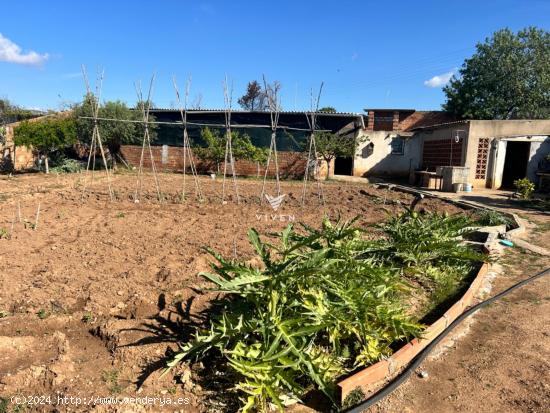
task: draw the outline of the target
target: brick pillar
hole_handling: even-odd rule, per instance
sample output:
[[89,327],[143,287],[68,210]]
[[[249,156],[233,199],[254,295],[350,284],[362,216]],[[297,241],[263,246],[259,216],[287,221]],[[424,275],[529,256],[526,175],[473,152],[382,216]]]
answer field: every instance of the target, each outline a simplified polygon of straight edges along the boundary
[[395,131],[399,129],[399,113],[398,111],[394,111],[393,114],[392,130],[394,130]]
[[368,112],[368,119],[366,129],[372,131],[374,130],[374,111],[370,110]]

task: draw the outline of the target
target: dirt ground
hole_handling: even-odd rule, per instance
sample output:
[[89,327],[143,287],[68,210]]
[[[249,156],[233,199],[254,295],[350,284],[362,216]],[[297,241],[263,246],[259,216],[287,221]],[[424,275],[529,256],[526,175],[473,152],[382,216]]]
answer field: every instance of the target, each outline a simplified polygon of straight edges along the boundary
[[[160,183],[165,203],[157,203],[152,176],[146,176],[139,204],[135,202],[136,177],[130,174],[115,175],[113,181],[116,200],[110,203],[105,178],[97,174],[93,185],[80,174],[44,176],[37,175],[0,176],[0,312],[0,398],[0,412],[21,411],[205,411],[228,410],[213,394],[214,384],[205,389],[189,376],[193,374],[180,368],[161,378],[159,369],[165,365],[166,356],[185,335],[187,318],[202,311],[213,297],[197,290],[206,285],[197,272],[208,269],[209,255],[201,249],[208,245],[224,255],[250,259],[253,252],[246,239],[246,231],[253,226],[263,233],[281,231],[291,219],[318,227],[323,216],[348,219],[359,215],[361,226],[383,221],[389,212],[396,212],[412,202],[412,196],[361,184],[329,182],[322,185],[325,204],[320,204],[315,184],[308,186],[305,206],[301,206],[302,183],[282,182],[282,191],[286,197],[280,209],[275,212],[266,202],[260,203],[261,181],[250,179],[237,181],[241,201],[237,206],[231,181],[227,183],[227,204],[221,203],[222,181],[203,177],[200,181],[206,200],[200,204],[193,197],[193,182],[187,178],[188,198],[182,203],[179,198],[182,186],[182,175],[161,174]],[[130,405],[108,407],[86,397],[164,397],[182,404],[144,406],[137,402]],[[427,198],[422,204],[424,209],[457,212],[457,207]],[[9,399],[15,396],[35,404],[21,407]],[[268,182],[267,193],[274,195],[274,182]],[[62,396],[83,398],[70,403]],[[22,397],[31,395],[44,397],[30,400]]]
[[[419,374],[414,375],[389,397],[367,411],[375,413],[476,412],[517,412],[540,413],[550,411],[550,277],[546,276],[483,309],[474,316],[469,328],[446,350],[424,362],[417,373],[424,371],[428,373],[428,378],[421,378]],[[502,266],[493,282],[491,295],[501,291],[521,280],[550,267],[550,257],[545,257],[517,248],[507,249],[499,262]],[[533,244],[550,249],[550,213],[511,209],[527,220],[528,232],[523,237]],[[511,205],[499,200],[499,207],[510,211]]]

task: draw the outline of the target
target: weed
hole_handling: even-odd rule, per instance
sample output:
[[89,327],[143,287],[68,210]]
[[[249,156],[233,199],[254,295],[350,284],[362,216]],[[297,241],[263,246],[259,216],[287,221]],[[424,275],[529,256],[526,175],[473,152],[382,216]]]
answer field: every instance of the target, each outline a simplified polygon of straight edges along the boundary
[[8,316],[9,316],[9,312],[8,312],[4,310],[0,310],[0,318],[4,318]]
[[476,223],[483,226],[490,226],[505,225],[510,228],[513,224],[513,220],[509,217],[497,211],[493,210],[482,210],[474,215],[473,217]]
[[65,173],[77,173],[83,170],[83,165],[80,161],[68,158],[63,158],[58,162],[56,166],[50,168],[50,171],[58,174]]
[[102,371],[102,380],[106,383],[108,387],[110,392],[114,394],[119,394],[124,390],[123,386],[119,384],[119,371],[115,369],[108,371]]
[[93,321],[94,317],[92,313],[91,312],[87,312],[85,313],[84,313],[81,320],[85,323],[89,323]]
[[34,222],[32,222],[26,219],[23,220],[24,228],[26,229],[30,229],[35,230],[36,228],[36,223]]
[[358,388],[353,389],[346,397],[343,402],[342,406],[343,410],[356,406],[364,400],[365,400],[366,396],[363,391],[360,387],[356,387]]
[[4,228],[0,228],[0,239],[9,239],[11,238],[11,234],[8,230]]
[[50,314],[44,309],[39,309],[37,313],[35,314],[41,319],[46,319]]
[[521,179],[515,180],[513,183],[515,187],[520,199],[526,200],[531,198],[533,193],[535,189],[535,185],[527,178],[523,178]]
[[124,218],[125,216],[126,215],[122,212],[118,212],[115,216],[115,218]]

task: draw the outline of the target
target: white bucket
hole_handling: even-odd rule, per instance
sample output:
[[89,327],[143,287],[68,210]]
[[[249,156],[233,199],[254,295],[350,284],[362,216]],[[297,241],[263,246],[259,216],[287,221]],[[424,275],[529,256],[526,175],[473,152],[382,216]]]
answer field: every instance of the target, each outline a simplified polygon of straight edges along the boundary
[[463,184],[463,191],[466,192],[472,192],[472,184],[468,183],[464,183],[466,184]]
[[457,193],[462,190],[463,186],[463,184],[461,183],[453,183],[452,186],[453,192],[456,193]]

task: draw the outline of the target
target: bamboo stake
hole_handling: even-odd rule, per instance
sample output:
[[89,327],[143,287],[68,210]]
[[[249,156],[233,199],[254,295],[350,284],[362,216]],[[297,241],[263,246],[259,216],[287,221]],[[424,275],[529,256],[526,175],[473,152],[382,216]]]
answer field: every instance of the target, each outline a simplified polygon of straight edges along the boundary
[[[308,177],[310,170],[310,165],[312,153],[313,151],[313,166],[314,180],[315,178],[315,174],[319,175],[320,171],[318,165],[318,156],[315,138],[316,126],[316,117],[318,112],[320,99],[324,83],[322,81],[321,83],[316,101],[313,96],[313,91],[311,91],[311,120],[306,115],[306,118],[310,127],[310,135],[308,152],[305,171],[302,195],[302,207],[304,207],[307,188]],[[322,186],[320,176],[317,176],[318,199],[324,204],[324,197],[322,191]]]
[[225,188],[227,168],[227,161],[229,160],[237,203],[240,204],[240,201],[236,176],[234,157],[232,147],[231,121],[232,99],[232,86],[229,90],[227,75],[223,84],[224,94],[225,108],[226,130],[226,144],[224,168],[224,172],[222,188],[222,204],[225,204]]
[[[85,67],[82,64],[82,71],[87,93],[87,97],[91,97],[92,101],[93,128],[92,133],[92,140],[90,146],[90,151],[87,164],[86,175],[88,175],[90,164],[93,158],[92,173],[92,182],[94,181],[96,160],[96,152],[98,147],[99,147],[107,179],[110,200],[113,201],[114,197],[112,188],[110,172],[99,131],[99,126],[98,121],[100,104],[101,100],[102,87],[104,76],[104,69],[100,74],[98,73],[96,80],[96,90],[95,94],[92,93]],[[83,199],[86,189],[86,179],[84,182],[81,199]]]
[[185,198],[186,178],[187,159],[188,157],[191,171],[194,179],[196,196],[198,197],[199,201],[203,200],[202,192],[199,183],[198,175],[196,169],[193,153],[187,129],[187,106],[189,91],[191,83],[191,78],[187,81],[184,105],[182,109],[180,96],[175,77],[173,77],[173,83],[177,98],[184,129],[183,144],[183,177],[182,202]]
[[279,196],[281,191],[280,188],[280,183],[278,159],[276,140],[276,136],[280,110],[280,104],[278,101],[277,93],[275,90],[269,91],[266,80],[265,75],[263,77],[264,89],[268,100],[268,104],[270,111],[271,138],[266,165],[260,198],[260,205],[263,201],[264,197],[268,171],[272,156],[274,157],[275,171],[276,185],[277,196]]
[[146,101],[143,101],[143,95],[141,87],[141,82],[138,82],[139,86],[135,84],[136,93],[140,104],[143,118],[144,131],[144,135],[142,143],[142,149],[140,159],[140,165],[138,170],[138,174],[135,195],[135,203],[139,202],[140,200],[143,176],[143,166],[145,149],[147,146],[150,157],[151,165],[154,178],[158,201],[162,203],[162,197],[153,154],[151,144],[149,129],[149,118],[151,103],[151,98],[154,84],[155,74],[153,74],[150,81],[148,93]]
[[38,226],[40,211],[41,204],[39,201],[36,214],[35,218],[35,222],[33,230],[34,228],[35,231],[38,227]]

